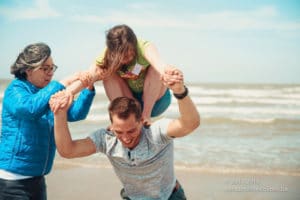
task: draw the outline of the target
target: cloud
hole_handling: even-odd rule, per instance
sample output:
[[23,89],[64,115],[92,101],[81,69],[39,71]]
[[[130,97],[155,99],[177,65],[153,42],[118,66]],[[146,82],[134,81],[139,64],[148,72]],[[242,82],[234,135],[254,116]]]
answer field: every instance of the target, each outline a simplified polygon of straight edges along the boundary
[[201,14],[195,15],[195,19],[196,23],[191,23],[186,26],[194,26],[201,30],[216,30],[231,31],[254,30],[266,30],[279,31],[300,30],[300,23],[296,21],[286,21],[282,20],[280,14],[275,7],[269,6],[261,7],[253,10],[241,12],[239,11],[224,11],[215,13]]
[[61,16],[58,12],[51,7],[50,6],[48,0],[36,0],[32,6],[26,6],[28,7],[21,6],[13,8],[9,7],[1,7],[0,10],[0,14],[7,18],[11,20],[26,20],[41,19],[52,18]]
[[206,13],[200,12],[187,12],[189,9],[182,9],[179,14],[175,12],[169,12],[163,8],[160,4],[150,3],[133,3],[125,5],[121,9],[111,8],[106,8],[98,15],[86,14],[87,7],[83,6],[77,7],[83,10],[77,10],[79,14],[69,14],[66,12],[62,15],[49,5],[48,0],[35,0],[32,6],[21,6],[13,8],[9,7],[4,7],[0,8],[0,14],[1,14],[12,20],[23,20],[42,19],[63,17],[70,20],[82,23],[109,24],[114,24],[125,23],[137,27],[166,28],[183,29],[197,31],[285,31],[300,32],[300,22],[296,20],[283,20],[282,15],[276,7],[271,5],[267,6],[262,6],[249,10],[223,10],[216,12],[210,12]]
[[204,31],[252,31],[260,30],[285,31],[300,31],[300,25],[299,21],[285,21],[281,18],[280,14],[276,8],[272,6],[259,7],[255,9],[246,11],[236,11],[232,10],[206,13],[186,13],[174,14],[163,12],[146,11],[150,9],[140,9],[140,5],[134,5],[129,7],[134,10],[130,12],[125,12],[121,10],[112,10],[106,13],[102,13],[101,16],[93,15],[80,15],[71,17],[72,20],[88,23],[101,23],[105,24],[110,23],[114,24],[117,23],[127,23],[135,26],[148,27],[162,27],[197,30]]

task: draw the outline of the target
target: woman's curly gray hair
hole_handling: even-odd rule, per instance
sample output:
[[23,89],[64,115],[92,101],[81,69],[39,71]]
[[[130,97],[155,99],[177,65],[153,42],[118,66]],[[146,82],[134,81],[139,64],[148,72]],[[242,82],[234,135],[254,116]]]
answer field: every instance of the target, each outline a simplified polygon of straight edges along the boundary
[[41,65],[48,59],[51,54],[51,50],[49,46],[47,44],[43,43],[34,43],[36,44],[31,44],[25,47],[23,51],[19,54],[16,60],[11,67],[10,71],[16,78],[25,79],[27,78],[26,71],[26,69],[39,67]]

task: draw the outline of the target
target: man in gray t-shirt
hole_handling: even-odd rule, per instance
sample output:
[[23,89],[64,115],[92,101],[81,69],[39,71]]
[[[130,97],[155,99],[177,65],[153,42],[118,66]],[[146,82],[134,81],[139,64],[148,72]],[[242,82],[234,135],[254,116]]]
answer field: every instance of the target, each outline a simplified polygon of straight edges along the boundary
[[172,120],[163,119],[154,123],[148,128],[143,127],[141,106],[136,100],[125,97],[120,97],[115,99],[110,103],[109,110],[109,114],[111,122],[110,130],[101,129],[93,133],[87,138],[73,141],[70,135],[67,122],[66,115],[67,108],[61,109],[55,112],[55,137],[58,151],[63,157],[70,158],[86,156],[99,152],[106,154],[124,187],[121,192],[122,199],[186,199],[184,192],[174,174],[173,143],[173,139],[187,135],[200,125],[200,117],[196,107],[188,95],[188,90],[184,85],[182,72],[177,69],[173,68],[165,71],[162,77],[163,82],[173,93],[178,103],[180,115],[179,118]]

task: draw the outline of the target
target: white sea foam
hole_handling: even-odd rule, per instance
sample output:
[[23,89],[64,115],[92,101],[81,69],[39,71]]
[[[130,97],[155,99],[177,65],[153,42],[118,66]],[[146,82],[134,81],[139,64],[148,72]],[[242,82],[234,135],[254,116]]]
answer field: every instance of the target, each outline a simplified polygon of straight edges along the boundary
[[271,108],[251,107],[227,107],[209,106],[203,106],[198,109],[203,113],[216,113],[214,114],[222,113],[226,114],[230,113],[239,114],[240,116],[256,114],[266,114],[271,115],[296,116],[300,116],[300,108],[298,109],[292,109],[276,107],[275,108]]
[[229,97],[227,96],[236,97],[250,97],[255,98],[266,97],[281,98],[285,98],[300,99],[300,92],[298,89],[292,88],[279,89],[277,88],[267,89],[263,88],[259,89],[248,88],[238,89],[230,89],[218,88],[220,89],[214,88],[208,88],[202,87],[193,86],[189,87],[190,92],[195,96],[212,96]]
[[269,124],[274,123],[280,121],[287,122],[287,121],[283,119],[269,118],[253,118],[247,117],[243,118],[239,117],[240,118],[234,117],[230,118],[226,117],[218,117],[212,116],[214,117],[207,117],[203,118],[204,122],[202,123],[215,123],[213,124],[222,123],[244,123],[261,124]]
[[285,105],[299,105],[300,107],[300,99],[296,99],[290,98],[282,99],[284,98],[276,99],[271,97],[269,98],[256,98],[246,97],[248,98],[242,97],[209,97],[205,96],[201,97],[198,96],[194,97],[196,96],[192,97],[193,101],[197,104],[210,104],[227,103],[225,104],[233,103],[237,103],[235,104],[242,103],[261,104],[266,104]]
[[254,89],[211,89],[194,87],[190,87],[189,89],[191,92],[193,94],[199,96],[197,95],[211,96],[215,95],[220,96],[230,96],[249,97],[259,97],[270,96],[279,95],[282,93],[279,91],[274,89],[270,90]]
[[93,103],[90,109],[90,110],[97,109],[103,109],[107,110],[108,105],[106,104],[108,103],[100,103],[96,102],[98,103]]
[[[205,105],[207,106],[202,105],[198,105],[197,107],[198,111],[202,114],[202,117],[219,117],[221,116],[231,118],[233,117],[238,118],[245,118],[246,115],[250,118],[296,118],[300,118],[300,107],[295,108],[291,107],[271,107],[251,106],[253,107],[247,106],[227,106]],[[178,113],[178,108],[175,106],[171,106],[168,108],[168,112],[177,113]]]

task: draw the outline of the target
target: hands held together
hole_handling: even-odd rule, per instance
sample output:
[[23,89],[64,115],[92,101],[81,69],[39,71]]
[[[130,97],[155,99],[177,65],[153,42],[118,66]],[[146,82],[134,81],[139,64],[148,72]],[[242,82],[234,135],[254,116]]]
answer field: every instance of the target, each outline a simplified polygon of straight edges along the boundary
[[[61,109],[65,111],[69,108],[74,98],[74,96],[71,91],[66,90],[62,90],[53,95],[52,96],[49,102],[50,107],[53,113],[57,113],[59,109]],[[60,82],[66,87],[70,85],[75,81],[79,80],[81,82],[82,86],[91,90],[93,89],[94,78],[91,72],[89,71],[82,71],[84,72],[79,72],[74,74],[73,76],[66,78],[61,81]]]
[[51,96],[49,103],[50,108],[55,115],[59,110],[64,111],[65,111],[69,108],[73,101],[74,97],[71,92],[68,92],[67,90],[64,90],[60,91]]
[[174,93],[181,93],[185,90],[184,85],[184,77],[182,72],[178,69],[174,67],[169,67],[165,69],[164,73],[161,77],[161,79],[164,85],[170,89]]

